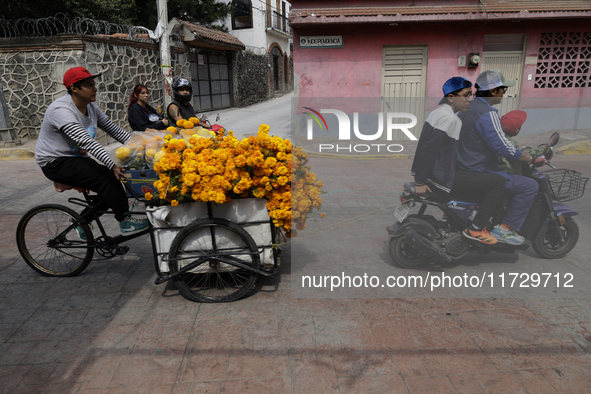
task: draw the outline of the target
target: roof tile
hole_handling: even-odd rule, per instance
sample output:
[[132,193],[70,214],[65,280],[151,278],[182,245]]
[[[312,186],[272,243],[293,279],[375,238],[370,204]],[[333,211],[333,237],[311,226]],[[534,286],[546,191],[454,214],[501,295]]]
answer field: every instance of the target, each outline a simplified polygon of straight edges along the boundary
[[211,29],[199,24],[194,23],[186,21],[181,21],[182,25],[188,28],[194,35],[196,40],[211,41],[209,42],[217,43],[224,46],[234,47],[236,49],[245,49],[245,46],[239,39],[232,35],[215,29]]

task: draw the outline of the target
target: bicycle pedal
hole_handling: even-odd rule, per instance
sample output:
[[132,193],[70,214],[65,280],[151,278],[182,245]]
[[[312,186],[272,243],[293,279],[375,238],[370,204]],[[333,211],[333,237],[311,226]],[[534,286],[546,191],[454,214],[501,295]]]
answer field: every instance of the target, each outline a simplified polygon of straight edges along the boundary
[[118,246],[116,250],[116,254],[119,255],[123,255],[127,253],[129,251],[129,247],[127,246]]

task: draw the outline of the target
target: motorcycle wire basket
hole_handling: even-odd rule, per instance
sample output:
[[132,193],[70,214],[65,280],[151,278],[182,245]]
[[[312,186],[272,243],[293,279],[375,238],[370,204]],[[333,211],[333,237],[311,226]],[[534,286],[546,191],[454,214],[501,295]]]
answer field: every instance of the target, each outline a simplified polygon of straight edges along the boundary
[[551,191],[553,200],[562,202],[577,199],[583,196],[586,185],[589,179],[588,177],[582,177],[580,172],[566,169],[556,169],[554,170],[546,171],[543,173],[546,177]]

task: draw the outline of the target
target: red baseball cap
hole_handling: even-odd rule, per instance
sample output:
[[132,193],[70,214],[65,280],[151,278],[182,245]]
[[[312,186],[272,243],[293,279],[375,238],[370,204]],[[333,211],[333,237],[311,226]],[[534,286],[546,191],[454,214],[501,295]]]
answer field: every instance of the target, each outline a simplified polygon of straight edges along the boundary
[[63,82],[66,88],[70,87],[73,84],[84,79],[93,77],[97,77],[103,74],[92,75],[88,70],[83,67],[75,67],[68,69],[64,75]]
[[527,117],[527,112],[520,110],[515,110],[509,112],[501,117],[501,122],[503,130],[507,136],[515,136],[518,132],[524,123]]

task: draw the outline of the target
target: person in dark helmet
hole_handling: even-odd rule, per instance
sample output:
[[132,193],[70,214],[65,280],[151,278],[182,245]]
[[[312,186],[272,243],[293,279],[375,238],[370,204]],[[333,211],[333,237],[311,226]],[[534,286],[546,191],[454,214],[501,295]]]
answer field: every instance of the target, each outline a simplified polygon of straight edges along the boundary
[[189,80],[183,76],[180,76],[175,79],[172,85],[173,99],[172,103],[167,108],[167,115],[170,125],[174,126],[178,120],[184,119],[187,120],[192,117],[197,117],[191,104],[192,94],[192,86]]

